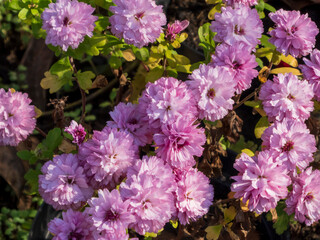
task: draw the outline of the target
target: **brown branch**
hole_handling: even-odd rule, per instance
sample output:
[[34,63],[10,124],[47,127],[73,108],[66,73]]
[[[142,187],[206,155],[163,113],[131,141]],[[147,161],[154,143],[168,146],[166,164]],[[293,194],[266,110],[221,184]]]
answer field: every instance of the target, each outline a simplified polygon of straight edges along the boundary
[[36,130],[44,137],[48,136],[47,135],[45,132],[38,127],[35,127],[35,131]]

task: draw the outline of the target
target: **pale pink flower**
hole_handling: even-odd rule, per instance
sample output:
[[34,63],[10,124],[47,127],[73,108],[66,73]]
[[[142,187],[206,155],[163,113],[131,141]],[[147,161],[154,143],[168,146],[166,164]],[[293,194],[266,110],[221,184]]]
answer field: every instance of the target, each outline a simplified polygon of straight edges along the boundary
[[311,110],[313,112],[313,101],[312,103],[313,94],[312,87],[306,80],[300,81],[297,76],[290,73],[280,74],[278,76],[274,76],[273,81],[269,80],[262,86],[259,94],[259,98],[261,99],[263,104],[263,108],[267,114],[269,121],[281,121],[285,118],[289,118],[294,119],[300,121],[304,121],[309,118]]
[[234,167],[239,172],[237,176],[232,177],[235,181],[231,187],[231,191],[235,192],[235,198],[243,198],[243,203],[249,201],[248,206],[250,211],[254,211],[259,214],[269,211],[271,209],[276,207],[278,201],[286,197],[288,192],[287,188],[291,181],[287,173],[286,167],[279,165],[273,161],[272,151],[265,150],[259,153],[258,157],[250,157],[244,153],[241,154],[240,158],[236,159]]
[[272,37],[268,40],[276,46],[278,51],[286,55],[290,54],[294,57],[299,57],[308,55],[314,47],[316,39],[315,38],[319,31],[316,25],[308,16],[308,14],[303,14],[301,15],[299,11],[288,11],[281,9],[273,13],[269,13],[269,17],[276,25],[274,29],[269,32]]
[[99,17],[91,15],[95,9],[89,5],[85,3],[74,0],[57,0],[57,3],[50,3],[48,8],[44,10],[41,16],[43,23],[42,28],[47,32],[46,40],[46,44],[51,44],[54,46],[58,46],[62,47],[63,51],[67,51],[69,47],[76,49],[83,40],[85,36],[92,37],[92,33],[94,29],[95,25],[95,21],[97,21]]
[[208,66],[204,64],[200,64],[199,69],[194,70],[192,74],[189,77],[190,81],[186,81],[193,94],[195,100],[198,105],[199,113],[199,118],[201,119],[205,118],[207,120],[213,121],[221,119],[228,114],[228,110],[231,110],[234,102],[231,98],[234,94],[237,81],[233,77],[231,72],[227,68],[218,66],[214,67]]
[[295,219],[300,222],[309,225],[320,220],[320,170],[314,170],[313,172],[311,167],[299,174],[293,181],[292,191],[290,192],[286,201],[287,206],[286,211],[289,214],[295,214]]

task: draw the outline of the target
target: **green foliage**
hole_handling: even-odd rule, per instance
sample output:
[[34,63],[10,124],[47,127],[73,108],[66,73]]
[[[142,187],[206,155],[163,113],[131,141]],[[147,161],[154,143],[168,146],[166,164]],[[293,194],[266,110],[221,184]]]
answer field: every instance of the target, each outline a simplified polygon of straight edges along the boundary
[[[289,223],[293,223],[294,221],[294,214],[290,215],[287,214],[284,210],[286,206],[285,202],[283,201],[279,201],[277,206],[276,209],[277,215],[277,219],[274,223],[273,226],[276,231],[277,234],[280,235],[284,233],[288,228],[289,227]],[[272,220],[272,216],[270,212],[267,215],[267,220],[270,221]]]
[[255,137],[258,139],[262,137],[261,136],[265,130],[265,129],[269,127],[269,122],[267,116],[263,116],[265,117],[261,117],[259,121],[257,123],[254,130]]
[[79,70],[75,75],[77,78],[81,89],[82,88],[84,90],[89,90],[92,86],[92,79],[95,78],[95,74],[93,72],[89,71],[81,72],[81,70]]
[[198,30],[198,33],[200,42],[199,46],[203,48],[204,53],[205,57],[205,62],[208,63],[210,62],[211,58],[211,54],[214,52],[215,48],[215,43],[213,39],[213,38],[215,34],[210,29],[210,23],[205,23],[205,24],[201,26]]

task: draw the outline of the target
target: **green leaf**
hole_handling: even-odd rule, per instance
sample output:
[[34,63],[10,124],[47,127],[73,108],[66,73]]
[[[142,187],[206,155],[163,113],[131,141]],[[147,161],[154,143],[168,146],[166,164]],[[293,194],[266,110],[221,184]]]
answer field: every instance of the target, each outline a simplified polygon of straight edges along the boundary
[[276,48],[275,46],[268,41],[270,37],[266,36],[267,35],[262,35],[261,40],[260,38],[261,44],[261,45],[267,48],[269,48],[273,50]]
[[29,169],[27,173],[26,173],[24,177],[27,183],[28,184],[29,184],[31,188],[30,190],[30,194],[36,194],[38,190],[38,176],[41,174],[40,167],[36,168],[38,169]]
[[302,75],[302,74],[299,70],[295,68],[286,67],[282,67],[280,68],[276,68],[271,70],[270,73],[273,74],[279,74],[279,73],[283,74],[287,73],[291,73],[295,75]]
[[154,68],[147,73],[146,78],[146,82],[154,82],[160,78],[162,77],[164,70],[162,66],[158,66]]
[[274,7],[267,3],[264,3],[265,7],[264,5],[264,8],[271,12],[276,12],[276,9]]
[[261,136],[265,130],[265,129],[269,127],[269,124],[267,116],[263,117],[260,118],[260,119],[257,123],[254,130],[255,137],[258,139],[262,137]]
[[19,5],[20,1],[21,0],[10,0],[12,1],[8,1],[8,3],[7,7],[11,10],[20,10],[21,8],[20,3]]
[[63,137],[61,135],[61,129],[59,128],[55,128],[51,130],[50,130],[46,138],[43,142],[44,145],[48,147],[48,149],[54,151],[61,143],[63,139]]
[[27,18],[27,14],[29,13],[29,9],[25,8],[22,8],[18,14],[18,17],[22,20],[26,20]]
[[17,151],[17,155],[20,159],[25,160],[29,162],[29,164],[34,164],[35,162],[36,164],[37,158],[34,153],[27,150],[23,150],[18,152]]
[[170,222],[173,228],[177,228],[179,223],[178,220],[170,220]]
[[218,225],[214,226],[208,226],[205,230],[207,233],[206,238],[209,240],[217,240],[219,237],[223,226],[221,225]]
[[50,73],[56,75],[60,78],[71,78],[72,74],[72,67],[69,60],[69,57],[66,57],[62,58],[52,65],[50,69]]
[[257,108],[261,107],[261,102],[263,101],[260,100],[256,100],[258,101],[248,101],[244,102],[244,105],[255,108]]
[[215,16],[216,13],[221,12],[221,8],[223,4],[222,3],[218,3],[220,4],[216,4],[209,12],[208,15],[208,19],[210,20],[214,20]]
[[48,71],[44,73],[45,76],[46,77],[41,80],[40,84],[43,89],[49,89],[49,93],[51,94],[58,91],[62,86],[69,82],[70,81],[63,81],[66,79],[62,78],[59,79],[59,77],[50,73],[49,71]]
[[109,64],[111,68],[116,69],[120,68],[122,64],[121,58],[114,56],[110,56],[110,58],[108,60]]
[[282,234],[288,229],[290,220],[291,220],[291,216],[288,215],[284,210],[286,206],[284,202],[279,202],[276,208],[277,213],[278,217],[277,221],[273,224],[274,229],[275,229],[277,234],[280,235]]
[[144,62],[145,62],[148,60],[150,53],[149,55],[149,51],[148,49],[144,47],[139,49],[140,48],[133,47],[132,49],[134,53],[137,58],[138,59]]
[[106,30],[107,26],[109,26],[110,25],[109,20],[109,18],[105,16],[99,16],[99,18],[95,23],[96,26],[95,27],[96,30],[100,32],[101,32],[105,30]]
[[94,0],[94,3],[98,6],[102,8],[107,9],[112,5],[112,0]]
[[92,79],[95,78],[95,74],[91,71],[80,72],[82,71],[80,70],[79,70],[76,75],[77,78],[81,89],[85,90],[89,90],[92,86]]

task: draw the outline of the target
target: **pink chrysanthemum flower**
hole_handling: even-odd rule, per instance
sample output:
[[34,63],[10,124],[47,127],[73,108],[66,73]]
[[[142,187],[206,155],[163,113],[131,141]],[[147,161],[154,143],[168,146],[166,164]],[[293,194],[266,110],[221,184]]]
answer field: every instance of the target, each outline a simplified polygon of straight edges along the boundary
[[108,121],[107,124],[110,127],[117,128],[127,132],[133,136],[135,144],[139,146],[144,146],[147,144],[151,144],[152,140],[153,132],[154,131],[148,123],[149,122],[142,119],[143,115],[139,112],[139,106],[131,103],[126,104],[121,102],[113,109],[115,110],[109,113],[113,121]]
[[309,118],[311,110],[313,112],[313,101],[312,103],[313,94],[312,87],[306,80],[300,81],[297,76],[296,76],[291,73],[284,74],[279,74],[278,76],[274,76],[273,81],[269,80],[265,83],[263,85],[260,90],[259,97],[262,101],[264,109],[268,116],[269,121],[282,121],[283,118],[289,118],[294,119],[300,121],[304,121]]
[[122,181],[125,176],[128,167],[132,165],[138,158],[138,147],[133,143],[134,141],[133,137],[127,133],[118,130],[114,128],[105,127],[102,131],[94,131],[93,137],[89,140],[81,145],[80,144],[78,156],[85,170],[87,176],[90,180],[91,186],[96,189],[108,187],[113,188]]
[[174,23],[170,24],[167,25],[166,37],[169,41],[173,42],[175,39],[177,34],[178,34],[188,27],[189,23],[189,21],[188,20],[184,20],[180,22],[179,20],[176,20]]
[[154,139],[155,143],[157,156],[161,158],[171,166],[175,168],[184,169],[192,168],[195,164],[194,155],[199,157],[203,154],[203,149],[202,145],[205,145],[206,137],[203,128],[197,128],[197,126],[193,124],[193,121],[180,117],[174,123],[170,124],[165,124],[161,126],[162,132],[154,135]]
[[289,171],[295,171],[297,166],[301,170],[306,168],[313,159],[313,154],[316,150],[316,143],[315,138],[309,131],[304,123],[290,119],[284,119],[280,122],[276,122],[264,132],[261,138],[263,141],[263,145],[275,153],[275,160],[278,164],[282,165],[283,164],[287,167]]
[[57,3],[50,3],[48,8],[44,10],[41,16],[43,23],[42,28],[46,30],[47,34],[46,39],[46,44],[51,44],[54,46],[58,46],[62,47],[63,51],[67,51],[68,47],[76,49],[83,40],[86,35],[90,37],[93,35],[92,33],[95,26],[94,22],[98,20],[98,16],[93,16],[94,8],[87,4],[76,0],[57,0]]
[[86,177],[81,166],[79,166],[79,162],[77,156],[72,154],[62,154],[54,157],[52,161],[47,161],[41,169],[42,175],[39,175],[39,192],[42,197],[44,201],[51,205],[58,210],[71,208],[73,209],[77,209],[91,197],[93,193],[93,189],[89,187],[86,181]]
[[281,9],[273,13],[269,13],[269,18],[276,24],[275,28],[268,33],[272,36],[269,41],[276,46],[278,51],[286,55],[290,54],[294,57],[299,57],[308,55],[312,50],[314,48],[316,39],[315,38],[319,31],[316,25],[308,16],[308,14],[301,15],[299,11],[288,11]]
[[166,24],[166,17],[162,10],[162,6],[157,6],[154,0],[114,0],[113,2],[118,6],[111,6],[109,10],[115,14],[109,18],[111,25],[111,30],[113,34],[119,38],[124,38],[125,42],[129,44],[132,44],[140,48],[144,46],[154,42],[160,35],[163,31],[162,26]]
[[312,83],[314,93],[315,95],[314,96],[317,101],[320,101],[320,52],[318,49],[314,49],[312,53],[310,55],[310,60],[306,59],[308,58],[303,58],[305,65],[299,65],[304,76],[306,80],[308,80],[311,85]]
[[62,212],[62,219],[56,218],[50,221],[48,225],[48,230],[54,235],[53,240],[63,240],[67,239],[74,240],[80,239],[85,240],[95,240],[94,236],[91,230],[92,230],[91,226],[92,226],[91,222],[88,217],[88,216],[85,212],[81,212],[73,211],[72,209],[68,209],[66,212]]
[[72,120],[69,127],[66,127],[65,130],[68,133],[72,135],[73,139],[73,141],[72,142],[77,144],[79,145],[84,141],[86,134],[84,127],[80,124],[79,125],[76,121]]
[[171,77],[162,77],[154,83],[148,83],[145,90],[139,100],[139,107],[142,113],[144,112],[150,124],[159,129],[161,124],[170,123],[176,121],[177,117],[181,117],[193,119],[196,119],[197,111],[194,98],[191,91],[187,87],[186,83],[183,82]]
[[32,133],[35,128],[36,124],[34,106],[30,105],[31,100],[26,93],[16,92],[12,89],[7,92],[6,93],[4,89],[0,89],[0,145],[5,145],[16,146],[22,141],[26,139],[28,135]]
[[244,90],[248,89],[251,85],[252,79],[258,76],[258,72],[255,68],[258,66],[255,55],[251,54],[251,48],[243,43],[236,43],[231,46],[226,44],[222,44],[217,47],[214,55],[212,55],[212,61],[209,65],[214,66],[212,67],[219,66],[223,66],[227,68],[232,74],[237,83],[236,88],[236,93],[239,94]]
[[224,3],[229,6],[236,7],[249,6],[247,7],[253,6],[258,4],[258,1],[256,0],[223,0]]
[[[95,228],[97,232],[102,234],[104,236],[108,236],[112,239],[115,239],[120,236],[126,238],[117,238],[120,239],[127,239],[126,229],[128,228],[128,225],[134,221],[134,217],[128,212],[129,201],[124,202],[121,198],[119,191],[115,189],[110,192],[106,189],[98,190],[98,197],[90,199],[88,202],[89,205],[88,212]],[[104,238],[109,240],[110,238]]]
[[260,214],[276,207],[278,201],[286,197],[288,192],[287,187],[291,182],[290,178],[287,174],[286,167],[279,165],[273,161],[272,151],[265,150],[259,153],[258,157],[250,157],[244,153],[235,161],[234,168],[240,172],[237,176],[232,177],[235,181],[231,187],[231,191],[235,192],[235,198],[243,198],[243,202],[245,203],[249,200],[248,206],[250,211],[254,211]]
[[189,77],[190,81],[187,81],[188,87],[193,91],[194,98],[198,105],[199,113],[199,118],[202,119],[204,118],[208,120],[213,121],[221,119],[228,114],[228,110],[232,109],[234,101],[231,99],[235,91],[235,87],[237,83],[232,76],[231,71],[224,67],[219,66],[215,67],[208,66],[204,64],[200,64],[199,69],[193,71],[193,72]]
[[290,192],[286,201],[287,206],[286,211],[289,215],[290,214],[294,213],[296,220],[302,223],[306,223],[306,225],[310,225],[315,222],[320,220],[320,171],[316,170],[312,171],[312,168],[308,168],[303,172],[298,175],[298,177],[293,180],[293,187],[291,192]]
[[209,180],[204,174],[196,169],[191,168],[187,171],[183,172],[178,182],[178,187],[176,193],[176,207],[178,211],[178,217],[181,224],[186,225],[191,221],[189,220],[194,221],[201,217],[208,212],[210,206],[212,205],[214,194],[212,185],[210,185]]
[[168,222],[175,211],[173,193],[164,188],[168,184],[166,183],[162,185],[158,178],[147,172],[140,172],[136,175],[131,175],[130,180],[120,185],[120,192],[123,199],[129,202],[128,211],[134,215],[135,221],[129,225],[129,228],[133,228],[139,234],[143,235],[147,232],[153,232],[157,233]]
[[155,156],[144,156],[141,161],[137,161],[134,165],[129,168],[128,167],[126,184],[130,184],[131,182],[136,180],[137,177],[143,176],[143,174],[147,174],[151,176],[155,179],[154,182],[157,187],[162,188],[166,190],[166,192],[176,192],[175,176],[171,167],[167,164],[165,164],[163,160]]
[[238,42],[243,42],[249,46],[253,49],[256,45],[260,43],[259,38],[261,38],[263,30],[263,25],[260,19],[256,9],[251,9],[248,7],[242,7],[233,9],[232,7],[224,7],[220,10],[223,12],[215,14],[215,21],[212,21],[211,27],[210,27],[213,32],[218,32],[213,39],[218,42],[223,42],[229,45],[233,45]]

